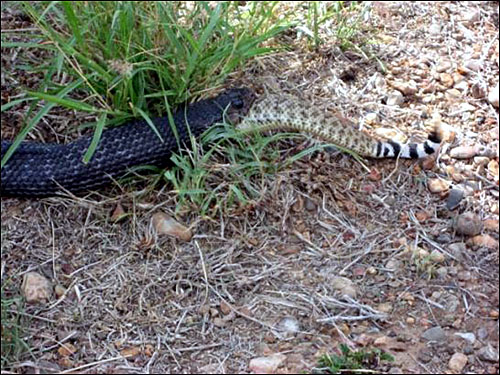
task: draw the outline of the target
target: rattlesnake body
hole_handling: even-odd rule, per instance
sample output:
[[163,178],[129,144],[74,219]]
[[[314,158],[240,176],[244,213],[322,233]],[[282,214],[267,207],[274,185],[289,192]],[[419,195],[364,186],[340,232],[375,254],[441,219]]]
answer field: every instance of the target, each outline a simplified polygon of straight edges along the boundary
[[240,131],[246,132],[274,130],[278,129],[283,130],[287,129],[309,134],[322,140],[355,152],[362,156],[374,158],[391,158],[395,157],[408,158],[422,158],[434,153],[438,148],[442,140],[441,129],[435,128],[429,134],[427,140],[422,143],[400,143],[394,140],[380,141],[363,132],[357,130],[347,124],[338,116],[319,106],[315,106],[296,98],[280,95],[268,94],[255,101],[247,114],[237,126]]

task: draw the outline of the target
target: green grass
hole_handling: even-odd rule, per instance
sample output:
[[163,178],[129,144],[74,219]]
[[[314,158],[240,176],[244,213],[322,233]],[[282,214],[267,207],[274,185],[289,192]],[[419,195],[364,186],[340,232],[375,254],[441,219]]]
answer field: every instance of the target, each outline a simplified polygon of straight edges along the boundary
[[9,298],[5,296],[4,290],[5,284],[2,284],[1,293],[1,366],[3,370],[6,365],[20,360],[25,353],[29,351],[29,348],[24,338],[24,327],[26,323],[22,321],[20,312],[22,308],[20,297],[16,298]]
[[346,344],[340,344],[341,355],[334,355],[324,354],[319,360],[319,369],[313,373],[331,374],[346,373],[365,373],[367,372],[362,370],[377,370],[379,363],[383,361],[394,362],[394,357],[393,356],[376,348],[370,350],[362,349],[353,352]]
[[[16,3],[34,22],[36,31],[19,35],[14,32],[2,33],[2,48],[11,48],[43,50],[43,59],[35,61],[24,59],[15,68],[43,75],[38,88],[25,89],[25,95],[1,106],[3,112],[23,103],[29,105],[26,123],[1,161],[2,168],[20,143],[55,106],[96,115],[96,121],[82,125],[94,128],[93,140],[82,161],[87,162],[91,159],[104,128],[122,124],[133,118],[143,118],[155,129],[150,117],[168,114],[173,127],[172,112],[178,104],[208,94],[225,83],[230,73],[243,72],[250,59],[280,50],[300,47],[281,44],[279,36],[291,29],[302,31],[306,42],[301,48],[316,48],[330,37],[342,46],[354,41],[361,19],[356,5],[343,3],[301,2],[287,8],[277,1],[249,2],[244,7],[237,2],[221,2],[211,5],[207,2],[102,2],[76,2],[24,2]],[[258,195],[259,181],[267,174],[277,172],[277,151],[267,146],[282,136],[245,138],[229,133],[225,136],[220,135],[209,151],[198,149],[173,157],[175,167],[161,175],[179,194],[181,202],[191,202],[206,212],[222,206],[219,198],[225,191],[228,206],[237,201],[244,205]],[[221,172],[211,164],[214,155],[223,154],[234,169]],[[211,186],[212,173],[227,173],[230,181],[214,190]],[[214,138],[206,137],[207,142],[213,142]]]

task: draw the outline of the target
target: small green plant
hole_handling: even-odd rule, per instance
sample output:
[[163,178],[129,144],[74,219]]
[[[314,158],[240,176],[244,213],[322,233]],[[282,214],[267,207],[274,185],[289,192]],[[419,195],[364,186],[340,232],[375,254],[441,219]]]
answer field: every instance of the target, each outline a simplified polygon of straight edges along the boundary
[[384,361],[394,362],[394,357],[393,356],[376,348],[370,350],[360,349],[362,350],[352,351],[346,344],[340,344],[341,355],[329,354],[323,355],[319,360],[319,368],[316,373],[336,374],[341,373],[362,373],[362,371],[357,372],[356,370],[376,369],[381,362]]
[[21,360],[20,359],[25,352],[30,350],[23,337],[24,333],[23,325],[21,319],[21,314],[19,314],[21,298],[6,298],[4,291],[4,283],[1,288],[1,366],[3,370],[8,364]]

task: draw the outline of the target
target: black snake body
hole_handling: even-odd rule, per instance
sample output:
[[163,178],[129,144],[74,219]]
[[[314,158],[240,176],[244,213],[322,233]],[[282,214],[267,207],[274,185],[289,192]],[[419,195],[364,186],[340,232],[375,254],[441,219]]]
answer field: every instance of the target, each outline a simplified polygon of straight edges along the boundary
[[[134,121],[124,125],[103,131],[100,141],[89,163],[85,164],[81,161],[92,140],[92,136],[85,136],[67,144],[46,144],[31,142],[22,142],[1,171],[1,196],[41,197],[54,195],[62,189],[75,193],[96,189],[123,175],[131,167],[142,165],[150,165],[161,167],[167,165],[173,152],[179,151],[178,145],[184,146],[190,144],[190,134],[196,138],[212,125],[223,121],[224,113],[231,115],[248,108],[251,95],[248,89],[230,89],[214,98],[203,100],[180,108],[173,115],[178,135],[178,142],[172,130],[167,117],[157,118],[152,120],[161,135],[163,142],[145,121]],[[1,140],[1,152],[2,158],[12,142]]]

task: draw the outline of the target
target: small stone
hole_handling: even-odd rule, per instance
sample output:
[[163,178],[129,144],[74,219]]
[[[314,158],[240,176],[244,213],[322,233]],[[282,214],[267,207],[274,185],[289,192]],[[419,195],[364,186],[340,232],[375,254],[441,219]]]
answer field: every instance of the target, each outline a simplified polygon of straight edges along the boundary
[[478,60],[469,60],[464,63],[464,67],[469,70],[472,71],[477,72],[480,70],[481,70],[482,65],[480,61]]
[[153,225],[157,232],[157,233],[170,235],[184,241],[189,241],[192,237],[192,233],[190,229],[179,223],[174,219],[167,215],[161,212],[157,212],[159,213],[154,214],[152,218]]
[[496,87],[491,90],[488,95],[488,100],[493,106],[498,108],[499,106],[499,86],[497,83]]
[[487,234],[483,234],[481,235],[477,235],[471,238],[466,242],[472,246],[481,247],[492,249],[497,249],[499,246],[499,242],[491,236]]
[[498,362],[499,360],[499,352],[490,344],[487,345],[478,350],[477,356],[481,359],[485,361],[492,362]]
[[467,159],[472,158],[477,155],[480,151],[479,147],[473,146],[460,146],[454,148],[450,150],[450,157],[457,159]]
[[392,106],[397,106],[401,105],[404,101],[403,94],[400,92],[395,90],[390,93],[387,98],[387,105]]
[[446,208],[451,211],[458,207],[460,203],[464,196],[464,192],[462,189],[454,188],[450,191],[450,192],[447,198],[446,203]]
[[449,361],[448,365],[451,370],[458,373],[461,373],[466,364],[467,364],[468,358],[465,354],[461,353],[456,353],[455,352]]
[[449,70],[452,66],[451,62],[447,60],[442,60],[444,61],[439,61],[441,62],[437,65],[436,70],[439,73],[445,72],[445,71]]
[[[460,90],[462,92],[466,91],[469,87],[468,83],[464,80],[458,82],[456,81],[455,80],[454,89]],[[463,77],[459,75],[457,75],[460,77]]]
[[58,284],[54,287],[54,291],[57,297],[58,298],[62,297],[66,292],[67,289],[61,285],[59,284]]
[[480,233],[482,229],[482,222],[479,217],[475,214],[471,212],[467,212],[458,216],[454,221],[454,228],[458,234],[464,234],[462,235],[472,236],[476,235]]
[[433,178],[429,179],[427,184],[428,188],[431,193],[440,193],[448,191],[448,190],[450,186],[450,182],[447,181],[439,178]]
[[459,337],[460,337],[465,340],[470,344],[474,344],[476,342],[476,338],[474,334],[474,333],[469,332],[465,333],[462,333],[458,332],[454,334]]
[[473,112],[477,110],[478,109],[474,106],[470,104],[465,102],[460,105],[460,110],[463,112]]
[[440,342],[444,342],[446,339],[446,332],[440,327],[434,327],[425,331],[421,336],[424,340],[429,341]]
[[454,85],[453,77],[448,73],[440,73],[439,76],[441,82],[445,87],[450,88]]
[[254,358],[250,361],[249,366],[250,371],[257,374],[271,374],[275,373],[279,366],[286,360],[286,356],[282,354],[274,354],[270,356]]
[[478,83],[476,83],[471,86],[471,95],[476,99],[480,99],[485,98],[486,94],[485,89]]
[[43,276],[36,272],[29,272],[24,275],[23,282],[21,287],[22,293],[25,298],[27,303],[33,304],[46,302],[50,299],[51,293],[51,284],[49,280]]
[[456,242],[458,243],[453,243],[449,245],[448,244],[448,249],[454,257],[460,260],[461,259],[462,259],[467,250],[466,245],[464,242]]
[[418,90],[416,83],[411,80],[407,82],[397,81],[390,82],[390,85],[397,90],[406,96],[415,94]]
[[487,230],[492,231],[499,232],[499,220],[497,219],[487,219],[483,221],[484,228]]
[[391,339],[387,336],[382,336],[375,339],[373,344],[375,345],[373,346],[380,347],[386,346],[389,344],[390,340]]
[[456,99],[458,99],[462,97],[462,93],[457,89],[455,88],[450,89],[446,90],[445,94],[445,98],[449,101],[456,101]]
[[436,23],[432,23],[434,24],[431,24],[428,30],[431,35],[440,35],[441,33],[441,25]]
[[356,286],[353,281],[345,277],[337,276],[332,279],[331,285],[333,289],[338,291],[343,295],[347,295],[350,297],[355,298],[357,294],[357,290]]

